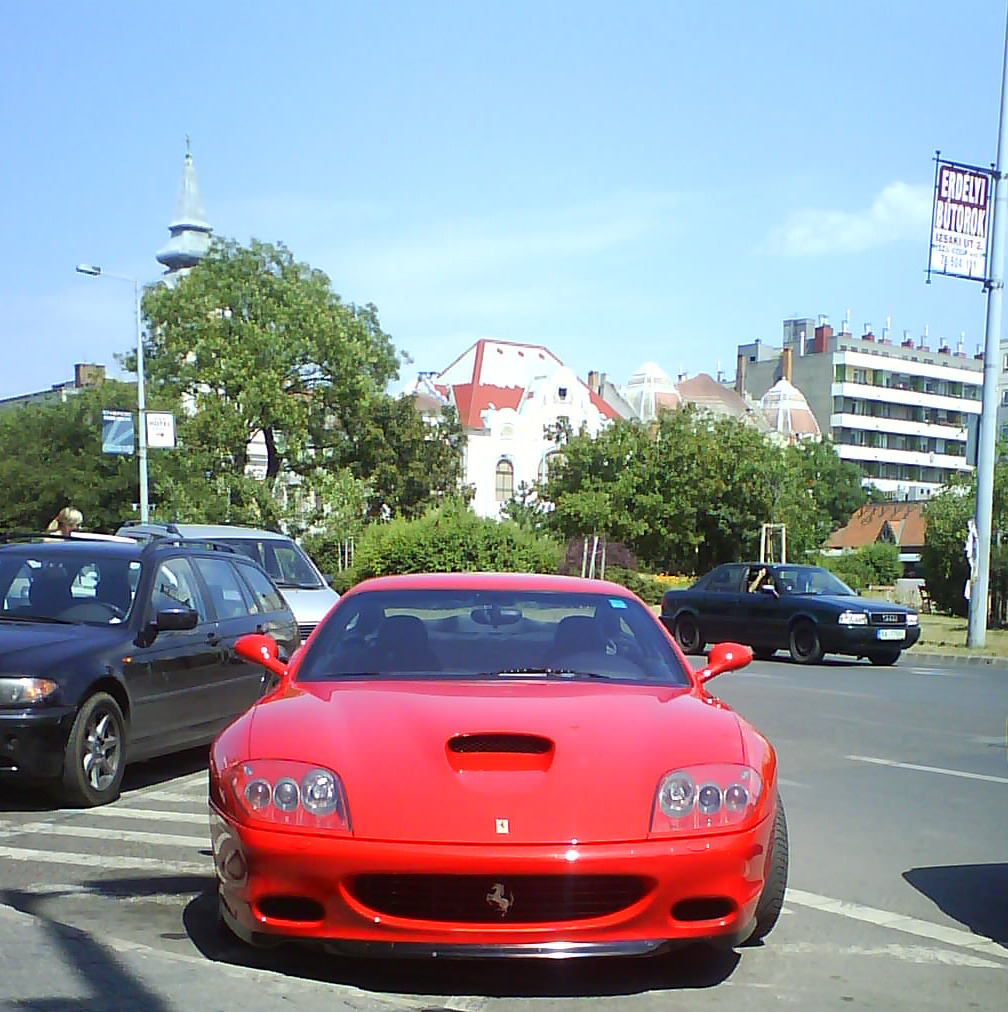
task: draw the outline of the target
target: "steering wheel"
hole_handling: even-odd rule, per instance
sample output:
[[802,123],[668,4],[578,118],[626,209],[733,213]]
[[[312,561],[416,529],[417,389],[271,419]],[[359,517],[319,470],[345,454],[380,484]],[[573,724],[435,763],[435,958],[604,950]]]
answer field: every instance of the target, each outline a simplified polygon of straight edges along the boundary
[[59,617],[69,621],[102,621],[109,622],[113,619],[121,621],[126,613],[117,606],[108,602],[100,601],[95,599],[77,603],[61,612]]

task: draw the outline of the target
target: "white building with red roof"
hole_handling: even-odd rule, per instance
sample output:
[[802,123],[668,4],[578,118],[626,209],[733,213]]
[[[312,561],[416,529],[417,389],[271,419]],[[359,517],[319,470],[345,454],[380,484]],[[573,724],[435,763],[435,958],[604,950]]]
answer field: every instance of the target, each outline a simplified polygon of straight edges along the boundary
[[454,406],[467,437],[464,464],[465,482],[476,489],[472,507],[480,516],[499,517],[501,507],[524,483],[530,486],[544,476],[549,457],[558,451],[555,443],[547,438],[544,431],[564,420],[576,434],[583,426],[594,437],[610,419],[617,418],[617,412],[544,346],[480,339],[439,374],[419,377],[406,390],[416,395],[420,409],[429,412],[436,402]]

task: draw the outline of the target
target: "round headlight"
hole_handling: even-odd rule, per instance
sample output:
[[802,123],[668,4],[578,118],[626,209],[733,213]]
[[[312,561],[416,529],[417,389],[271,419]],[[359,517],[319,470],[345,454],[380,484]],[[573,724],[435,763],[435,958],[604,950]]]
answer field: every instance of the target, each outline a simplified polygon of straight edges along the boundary
[[705,784],[699,790],[697,798],[697,807],[701,814],[706,815],[714,815],[720,809],[721,803],[721,792],[719,787],[714,784]]
[[338,807],[339,798],[335,778],[329,771],[320,770],[312,770],[303,779],[301,785],[301,798],[304,808],[310,813],[320,817],[331,814]]
[[273,802],[276,808],[283,812],[291,812],[296,808],[300,799],[298,784],[291,778],[283,777],[276,783],[273,793]]
[[724,796],[724,800],[725,808],[732,812],[740,812],[744,810],[749,800],[749,794],[746,788],[740,784],[736,783],[729,786],[726,790]]
[[696,786],[692,778],[684,773],[676,773],[667,777],[661,787],[659,802],[662,811],[666,816],[673,818],[685,816],[692,811],[696,797]]
[[251,781],[247,785],[244,793],[247,801],[252,809],[257,811],[261,811],[269,805],[272,795],[272,790],[270,784],[265,780],[260,778]]

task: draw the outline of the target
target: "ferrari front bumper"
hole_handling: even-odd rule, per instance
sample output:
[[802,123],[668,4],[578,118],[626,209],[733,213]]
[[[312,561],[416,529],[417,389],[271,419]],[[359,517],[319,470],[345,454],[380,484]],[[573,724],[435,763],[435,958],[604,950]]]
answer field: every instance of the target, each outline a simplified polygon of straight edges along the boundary
[[[771,817],[744,831],[724,835],[605,844],[556,846],[488,846],[392,843],[253,828],[235,822],[211,803],[210,823],[222,918],[235,934],[249,942],[262,945],[286,940],[313,942],[356,955],[566,957],[645,954],[679,943],[707,941],[730,946],[740,944],[751,932],[770,857],[773,823]],[[592,895],[593,883],[602,883],[603,897]]]

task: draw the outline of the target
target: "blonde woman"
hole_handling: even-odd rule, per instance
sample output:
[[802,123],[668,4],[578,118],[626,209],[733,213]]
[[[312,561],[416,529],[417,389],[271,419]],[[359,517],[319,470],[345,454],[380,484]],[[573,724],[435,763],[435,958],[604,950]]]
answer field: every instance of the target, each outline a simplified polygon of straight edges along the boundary
[[47,529],[48,533],[58,534],[63,537],[70,537],[72,533],[80,528],[83,522],[83,515],[78,509],[68,506],[62,509],[50,523]]

